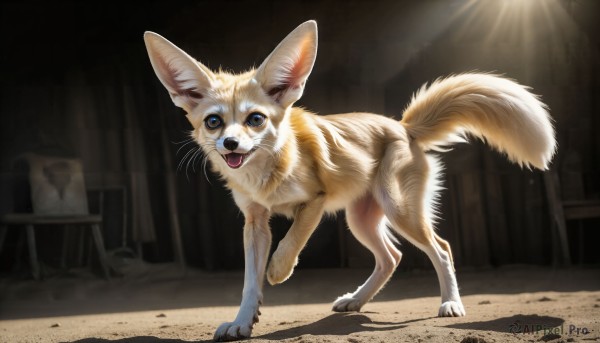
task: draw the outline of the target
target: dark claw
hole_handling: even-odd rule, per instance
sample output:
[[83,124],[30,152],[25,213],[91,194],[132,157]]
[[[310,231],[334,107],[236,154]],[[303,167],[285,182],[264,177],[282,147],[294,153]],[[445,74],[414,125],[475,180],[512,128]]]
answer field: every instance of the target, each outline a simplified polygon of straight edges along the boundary
[[242,340],[247,338],[249,337],[243,336],[240,333],[240,327],[237,328],[236,336],[229,335],[226,331],[222,336],[218,337],[219,336],[214,336],[213,340],[216,342],[222,342],[237,341]]

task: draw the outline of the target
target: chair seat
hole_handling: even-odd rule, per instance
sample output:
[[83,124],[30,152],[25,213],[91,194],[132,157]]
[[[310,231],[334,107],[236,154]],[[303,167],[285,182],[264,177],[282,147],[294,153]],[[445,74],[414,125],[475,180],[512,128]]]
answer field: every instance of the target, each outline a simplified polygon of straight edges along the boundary
[[86,214],[78,215],[74,214],[46,215],[42,215],[30,213],[9,213],[11,214],[6,214],[0,217],[0,222],[4,224],[42,225],[61,224],[98,224],[102,222],[102,215]]

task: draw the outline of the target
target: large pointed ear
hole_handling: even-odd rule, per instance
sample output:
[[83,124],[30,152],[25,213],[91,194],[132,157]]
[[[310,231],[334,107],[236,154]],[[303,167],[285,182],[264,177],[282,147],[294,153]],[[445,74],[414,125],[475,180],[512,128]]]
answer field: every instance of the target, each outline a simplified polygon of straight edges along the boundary
[[299,26],[286,37],[274,50],[266,59],[257,70],[255,78],[261,85],[266,92],[277,102],[286,107],[291,105],[301,97],[303,92],[306,81],[313,67],[315,61],[317,50],[317,25],[315,21],[307,21]]
[[169,92],[174,103],[188,112],[192,110],[211,88],[211,83],[214,78],[214,74],[206,67],[199,63],[182,50],[158,34],[151,32],[145,32],[144,39],[151,63],[158,78]]

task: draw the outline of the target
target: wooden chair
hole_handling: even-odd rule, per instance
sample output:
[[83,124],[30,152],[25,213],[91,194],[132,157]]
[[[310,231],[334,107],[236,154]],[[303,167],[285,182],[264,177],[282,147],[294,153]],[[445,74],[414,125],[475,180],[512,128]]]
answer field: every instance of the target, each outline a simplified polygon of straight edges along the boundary
[[43,156],[34,154],[28,154],[23,157],[29,167],[29,182],[31,190],[31,200],[33,208],[33,213],[9,213],[0,217],[0,251],[2,250],[8,227],[16,227],[25,228],[27,240],[31,269],[34,279],[38,280],[42,278],[42,274],[38,258],[35,228],[50,228],[58,226],[78,226],[91,228],[93,238],[100,263],[106,278],[110,278],[110,271],[101,230],[102,215],[89,214],[86,190],[80,161],[76,159]]
[[[567,265],[571,265],[571,259],[566,222],[569,220],[578,220],[579,230],[579,261],[582,262],[583,258],[583,220],[590,218],[600,218],[600,199],[584,199],[583,194],[581,195],[581,199],[573,200],[564,200],[561,195],[561,185],[558,174],[555,170],[544,173],[544,179],[549,209],[554,226],[556,229],[558,244],[560,252],[555,252],[554,260],[555,264],[559,261]],[[582,186],[583,181],[579,180]],[[581,193],[583,193],[583,185]]]

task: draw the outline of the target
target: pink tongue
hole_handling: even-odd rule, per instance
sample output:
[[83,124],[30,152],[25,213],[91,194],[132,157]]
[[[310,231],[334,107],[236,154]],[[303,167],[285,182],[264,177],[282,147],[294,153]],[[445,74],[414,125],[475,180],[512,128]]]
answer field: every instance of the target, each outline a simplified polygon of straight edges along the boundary
[[226,162],[230,168],[238,168],[242,165],[243,161],[243,156],[242,154],[234,153],[230,153],[226,155],[225,156]]

